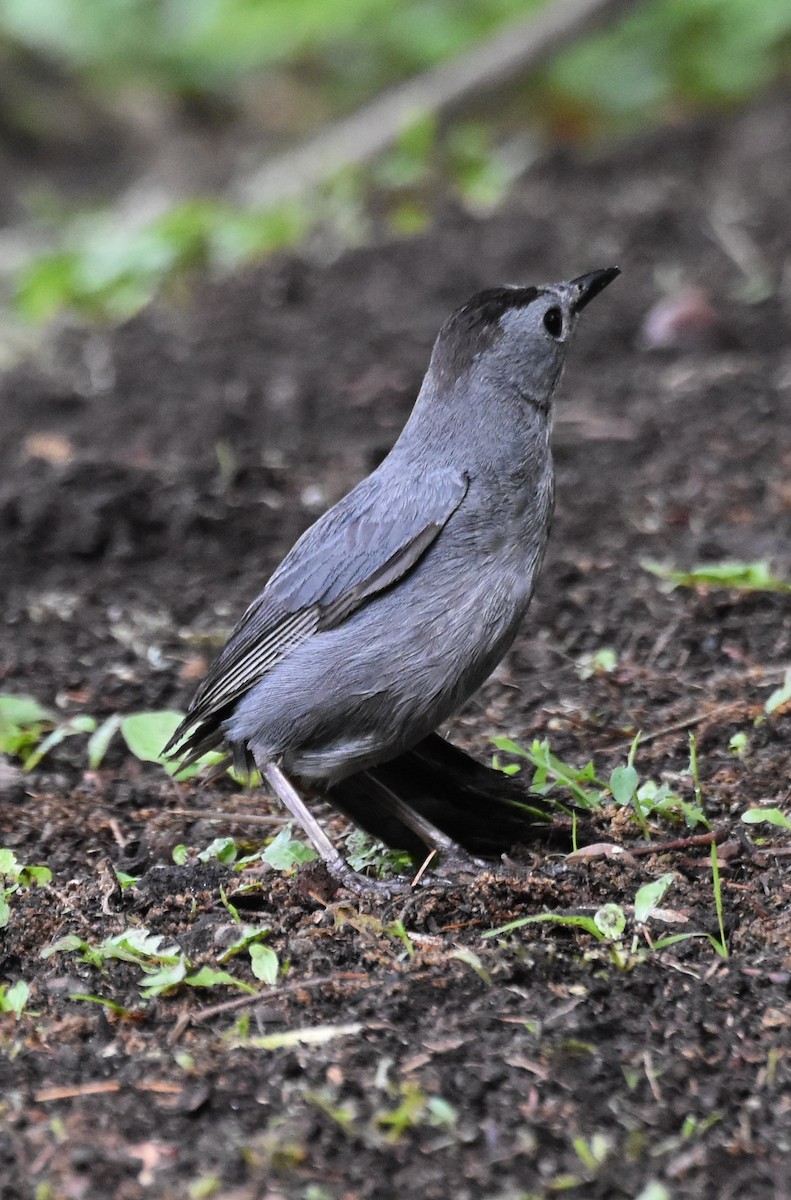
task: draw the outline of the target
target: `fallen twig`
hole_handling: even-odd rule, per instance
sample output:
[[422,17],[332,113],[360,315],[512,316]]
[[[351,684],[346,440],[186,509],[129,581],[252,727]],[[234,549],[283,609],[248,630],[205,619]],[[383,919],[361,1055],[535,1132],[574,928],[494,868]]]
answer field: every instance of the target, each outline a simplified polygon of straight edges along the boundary
[[198,1013],[187,1014],[189,1024],[199,1024],[224,1013],[259,1003],[268,1002],[304,989],[311,989],[341,983],[350,983],[371,982],[369,974],[362,972],[340,972],[333,975],[314,977],[249,994],[210,1006]]
[[709,846],[713,843],[719,845],[728,839],[729,830],[723,828],[718,830],[709,831],[703,834],[689,836],[655,844],[636,847],[629,847],[628,853],[633,856],[659,854],[677,850],[684,850],[695,847]]
[[301,146],[269,162],[238,183],[233,190],[237,200],[252,207],[263,207],[302,195],[342,169],[369,161],[393,143],[409,122],[417,117],[442,114],[474,95],[481,94],[521,76],[540,65],[593,28],[634,7],[634,0],[557,0],[522,22],[510,25],[470,51],[423,74],[387,90],[353,114],[318,133]]
[[185,808],[175,808],[167,810],[170,814],[211,821],[245,823],[270,827],[277,825],[283,825],[288,822],[285,817],[218,810],[214,809],[208,810]]

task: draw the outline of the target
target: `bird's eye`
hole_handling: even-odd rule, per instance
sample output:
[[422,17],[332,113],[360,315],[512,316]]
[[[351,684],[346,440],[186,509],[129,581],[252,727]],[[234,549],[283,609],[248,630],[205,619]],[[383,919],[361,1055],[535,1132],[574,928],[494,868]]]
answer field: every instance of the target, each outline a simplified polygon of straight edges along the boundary
[[545,314],[543,320],[544,327],[551,337],[558,338],[561,336],[563,328],[563,322],[561,310],[557,307],[551,307]]

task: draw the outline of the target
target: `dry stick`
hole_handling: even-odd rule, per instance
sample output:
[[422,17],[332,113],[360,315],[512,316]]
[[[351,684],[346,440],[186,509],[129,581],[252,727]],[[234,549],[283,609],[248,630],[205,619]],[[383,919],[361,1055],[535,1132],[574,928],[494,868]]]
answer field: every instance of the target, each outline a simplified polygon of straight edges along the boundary
[[167,810],[170,814],[205,820],[251,824],[265,826],[281,826],[289,823],[287,818],[276,816],[266,816],[259,814],[252,814],[241,812],[233,812],[214,809],[206,810],[187,808],[176,808]]
[[263,1003],[278,999],[283,996],[304,989],[311,989],[337,983],[349,983],[370,982],[370,976],[362,972],[344,972],[329,976],[314,977],[247,995],[211,1006],[198,1013],[187,1014],[189,1023],[197,1024],[224,1013],[259,1003]]
[[557,0],[523,22],[509,26],[469,52],[384,92],[357,112],[313,136],[305,144],[269,162],[234,186],[235,199],[252,207],[263,207],[302,195],[343,168],[362,164],[394,144],[406,125],[415,118],[443,113],[473,96],[498,88],[546,62],[549,58],[597,26],[635,7],[635,0]]
[[[750,707],[741,701],[729,701],[728,703],[710,710],[701,711],[691,716],[640,736],[640,747],[647,743],[670,734],[683,731],[694,727],[710,719],[718,719],[724,716],[735,708],[742,709]],[[634,739],[630,738],[612,744],[607,748],[611,750],[622,745],[631,745]]]
[[727,840],[730,831],[723,829],[711,831],[704,834],[689,836],[651,845],[635,847],[628,847],[628,853],[633,856],[659,854],[677,850],[710,845],[714,843],[718,845]]

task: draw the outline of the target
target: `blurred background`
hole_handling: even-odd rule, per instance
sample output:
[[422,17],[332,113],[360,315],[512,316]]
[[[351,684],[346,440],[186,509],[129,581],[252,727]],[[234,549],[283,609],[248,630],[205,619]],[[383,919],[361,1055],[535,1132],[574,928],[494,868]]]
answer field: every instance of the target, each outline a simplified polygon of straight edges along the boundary
[[206,271],[215,277],[288,245],[329,261],[347,246],[422,232],[451,205],[489,214],[505,201],[519,176],[548,150],[571,145],[584,152],[650,126],[681,123],[701,108],[733,111],[788,74],[791,63],[791,4],[784,0],[478,0],[49,0],[3,0],[0,4],[0,361],[9,362],[30,344],[31,329],[63,313],[106,322],[128,317],[159,292],[180,301]]

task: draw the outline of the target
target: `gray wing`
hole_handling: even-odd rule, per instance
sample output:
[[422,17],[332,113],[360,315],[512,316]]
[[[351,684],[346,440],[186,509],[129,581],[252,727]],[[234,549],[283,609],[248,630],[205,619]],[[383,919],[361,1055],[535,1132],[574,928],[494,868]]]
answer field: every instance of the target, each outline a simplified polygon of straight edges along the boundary
[[304,533],[272,576],[260,596],[249,606],[196,694],[185,717],[166,748],[166,753],[190,734],[179,754],[191,749],[193,758],[221,740],[218,730],[233,704],[293,649],[315,633],[338,625],[360,606],[410,572],[432,543],[465,497],[469,480],[459,472],[442,468],[409,479],[389,477],[389,487],[383,488],[378,473],[368,477]]

